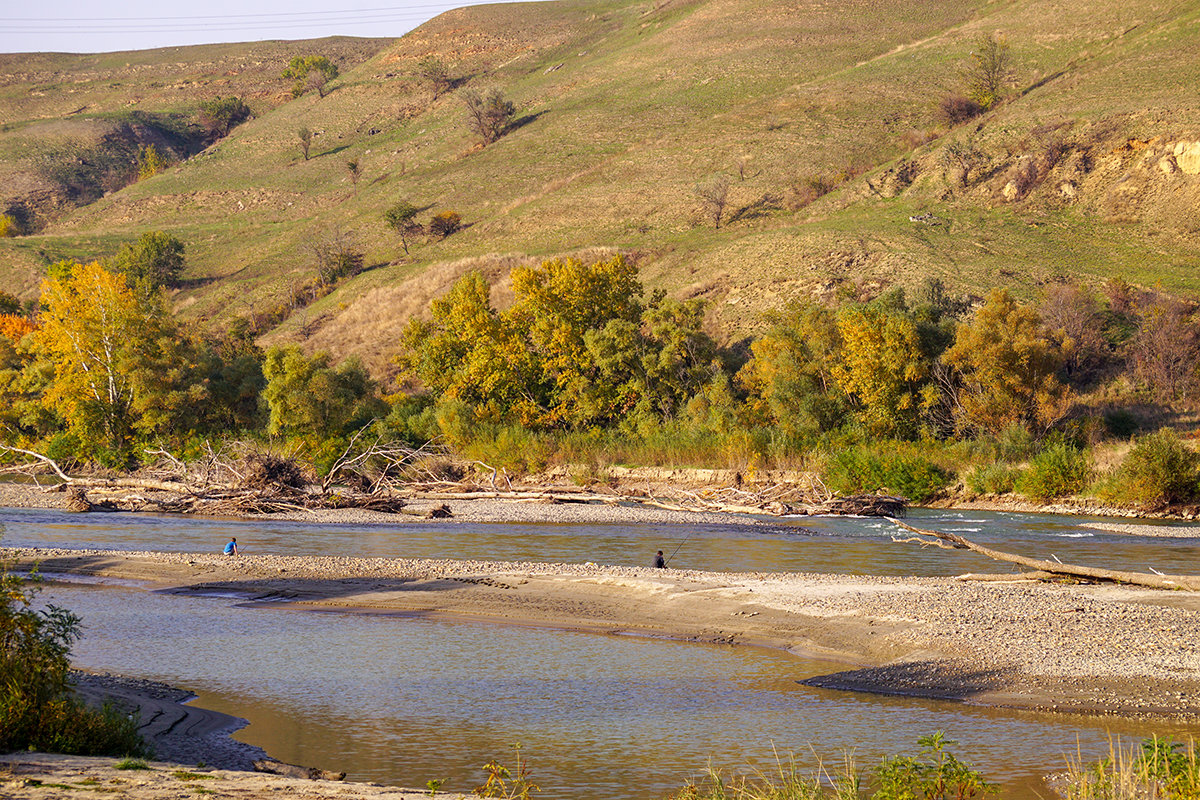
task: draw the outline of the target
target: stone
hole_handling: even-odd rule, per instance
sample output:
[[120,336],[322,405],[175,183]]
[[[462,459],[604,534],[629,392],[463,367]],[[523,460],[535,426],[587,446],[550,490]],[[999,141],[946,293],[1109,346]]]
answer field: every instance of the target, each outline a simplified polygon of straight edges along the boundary
[[1077,197],[1078,193],[1077,185],[1070,181],[1063,181],[1058,188],[1059,193],[1062,197],[1070,199]]
[[1180,142],[1175,145],[1173,156],[1178,168],[1186,174],[1200,174],[1200,142]]
[[1016,183],[1010,180],[1002,189],[1002,194],[1005,200],[1012,202],[1020,197],[1020,190]]
[[1173,155],[1167,155],[1158,160],[1158,168],[1166,175],[1172,175],[1179,171],[1179,168]]

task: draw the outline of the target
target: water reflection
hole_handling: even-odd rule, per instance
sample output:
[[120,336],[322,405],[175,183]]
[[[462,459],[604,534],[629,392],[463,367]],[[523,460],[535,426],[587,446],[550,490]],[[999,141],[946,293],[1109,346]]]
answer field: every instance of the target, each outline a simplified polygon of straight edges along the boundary
[[352,778],[419,786],[429,779],[447,779],[446,788],[466,792],[482,781],[479,766],[491,756],[510,763],[512,743],[521,742],[547,798],[570,797],[585,800],[667,795],[711,759],[716,765],[773,769],[773,752],[794,752],[803,765],[815,765],[815,753],[835,762],[843,751],[853,751],[860,765],[870,765],[886,754],[915,751],[916,738],[940,729],[961,743],[956,750],[1006,785],[1005,797],[1034,797],[1044,771],[1062,767],[1062,753],[1079,749],[1089,758],[1106,754],[1110,734],[1181,733],[1132,721],[1018,713],[931,701],[872,696],[804,687],[797,680],[841,668],[769,650],[362,614],[313,613],[277,608],[239,608],[227,600],[155,594],[101,585],[54,585],[47,594],[84,617],[87,633],[75,650],[78,664],[171,682],[199,692],[201,705],[247,718],[252,724],[239,735],[287,761],[349,771]]

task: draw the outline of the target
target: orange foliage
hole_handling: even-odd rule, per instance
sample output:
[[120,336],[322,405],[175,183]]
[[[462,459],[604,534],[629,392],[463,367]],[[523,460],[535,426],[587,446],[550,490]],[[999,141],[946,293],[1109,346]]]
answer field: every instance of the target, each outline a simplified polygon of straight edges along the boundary
[[0,314],[0,336],[4,336],[9,339],[15,344],[21,340],[25,335],[36,329],[36,326],[25,318],[21,316],[9,314]]

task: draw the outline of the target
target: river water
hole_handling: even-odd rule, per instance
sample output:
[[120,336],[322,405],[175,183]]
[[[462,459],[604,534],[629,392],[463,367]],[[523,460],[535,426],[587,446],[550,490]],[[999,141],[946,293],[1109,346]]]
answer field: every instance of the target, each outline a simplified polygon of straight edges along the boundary
[[[414,786],[444,778],[446,790],[468,791],[484,780],[480,766],[492,756],[508,764],[519,742],[545,797],[590,800],[666,796],[706,766],[772,771],[778,757],[834,770],[848,751],[864,767],[889,754],[916,752],[916,738],[939,730],[960,743],[951,749],[1004,785],[1003,797],[1045,797],[1042,775],[1062,767],[1069,753],[1093,759],[1106,755],[1113,737],[1136,739],[1150,734],[1195,735],[1200,728],[1085,716],[1038,714],[808,688],[796,681],[843,667],[769,650],[371,614],[319,613],[240,605],[233,599],[156,594],[131,584],[53,583],[42,596],[83,616],[86,634],[73,650],[77,665],[174,683],[198,693],[198,703],[251,721],[237,736],[286,761],[348,771],[351,778]],[[409,524],[364,527],[176,518],[144,515],[71,515],[45,510],[0,509],[4,545],[213,552],[233,534],[253,552],[465,558],[644,564],[657,548],[678,552],[672,566],[718,570],[839,572],[865,574],[934,575],[998,567],[974,556],[892,543],[890,526],[873,519],[823,519],[756,527]],[[1016,551],[1079,563],[1192,572],[1200,554],[1200,540],[1128,538],[1083,528],[1077,518],[973,512],[921,512],[911,522],[951,530]]]

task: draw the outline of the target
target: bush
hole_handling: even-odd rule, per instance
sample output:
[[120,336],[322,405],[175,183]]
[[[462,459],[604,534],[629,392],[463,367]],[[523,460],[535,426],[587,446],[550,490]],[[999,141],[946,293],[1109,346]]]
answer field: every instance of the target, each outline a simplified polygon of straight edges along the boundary
[[1167,428],[1139,438],[1102,493],[1103,499],[1124,504],[1128,503],[1151,508],[1173,503],[1187,502],[1196,498],[1200,476],[1200,454],[1181,441],[1175,432]]
[[18,236],[21,232],[19,223],[13,215],[5,213],[0,215],[0,238],[6,238]]
[[1017,491],[1034,499],[1043,500],[1080,493],[1087,484],[1091,471],[1085,454],[1077,448],[1061,442],[1049,446],[1032,459],[1029,467],[1020,474],[1016,482]]
[[999,464],[982,465],[975,468],[966,478],[967,487],[976,494],[1007,494],[1013,491],[1019,471],[1010,465],[997,463]]
[[226,136],[233,127],[250,118],[251,112],[249,108],[240,97],[231,97],[223,98],[219,96],[211,100],[207,100],[199,102],[199,123],[209,130],[213,136],[222,137]]
[[938,115],[940,119],[949,125],[956,126],[979,116],[984,110],[979,103],[972,99],[956,93],[952,93],[945,96],[938,105]]
[[824,479],[829,487],[843,494],[867,493],[885,489],[891,493],[903,496],[916,503],[923,502],[935,496],[947,486],[952,476],[948,472],[929,460],[918,455],[893,452],[883,456],[873,453],[862,447],[853,447],[841,451],[832,458],[827,467]]
[[37,587],[30,588],[27,581],[5,571],[0,574],[0,753],[26,748],[85,755],[148,755],[147,747],[137,732],[138,722],[107,706],[100,710],[90,709],[71,695],[68,681],[70,644],[79,636],[80,619],[67,610],[51,605],[42,611],[33,607]]
[[429,231],[433,235],[443,239],[454,233],[460,229],[462,224],[460,215],[454,211],[446,210],[438,213],[434,215],[429,224]]

